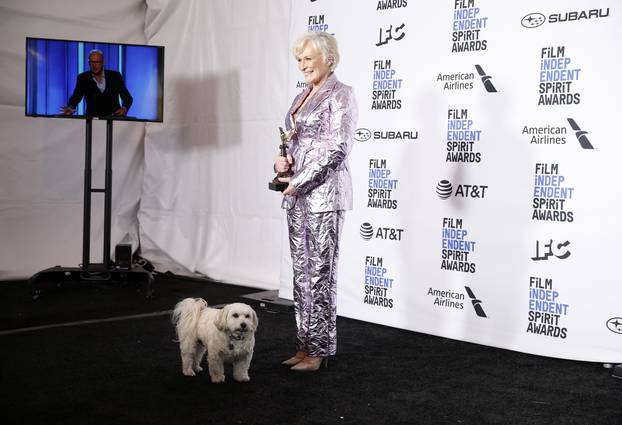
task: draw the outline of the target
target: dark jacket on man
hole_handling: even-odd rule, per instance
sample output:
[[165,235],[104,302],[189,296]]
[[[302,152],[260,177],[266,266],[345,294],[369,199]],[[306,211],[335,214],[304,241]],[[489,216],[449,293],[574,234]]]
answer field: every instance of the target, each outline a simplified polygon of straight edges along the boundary
[[[99,89],[90,70],[82,73],[78,75],[76,85],[73,93],[68,101],[68,105],[74,110],[83,97],[86,99],[86,116],[106,116],[111,115],[122,106],[128,110],[132,104],[133,99],[126,87],[122,76],[119,72],[108,69],[104,70],[106,85],[103,94]],[[121,106],[119,102],[119,95],[123,101]]]

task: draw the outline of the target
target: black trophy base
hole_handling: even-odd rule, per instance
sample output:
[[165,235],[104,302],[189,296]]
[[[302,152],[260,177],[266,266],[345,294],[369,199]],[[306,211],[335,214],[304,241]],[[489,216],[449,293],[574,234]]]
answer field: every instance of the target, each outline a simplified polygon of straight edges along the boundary
[[134,265],[129,268],[121,268],[114,265],[107,269],[103,264],[91,264],[86,269],[78,267],[64,267],[58,266],[46,269],[37,273],[29,279],[29,284],[32,297],[36,301],[42,294],[42,287],[46,284],[51,284],[56,287],[86,284],[100,283],[105,284],[119,284],[124,285],[128,283],[142,282],[144,286],[144,292],[147,299],[153,298],[155,293],[153,286],[154,279],[152,273],[140,266]]
[[288,186],[289,184],[286,182],[281,182],[276,179],[275,179],[269,183],[269,189],[275,191],[283,192]]

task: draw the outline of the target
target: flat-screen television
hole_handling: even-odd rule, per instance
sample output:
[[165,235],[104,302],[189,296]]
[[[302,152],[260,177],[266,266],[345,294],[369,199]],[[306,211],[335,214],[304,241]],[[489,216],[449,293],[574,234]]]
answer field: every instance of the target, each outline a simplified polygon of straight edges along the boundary
[[76,118],[98,117],[97,118],[154,122],[163,122],[164,58],[164,46],[157,46],[87,41],[34,38],[27,37],[26,45],[25,115],[35,117]]

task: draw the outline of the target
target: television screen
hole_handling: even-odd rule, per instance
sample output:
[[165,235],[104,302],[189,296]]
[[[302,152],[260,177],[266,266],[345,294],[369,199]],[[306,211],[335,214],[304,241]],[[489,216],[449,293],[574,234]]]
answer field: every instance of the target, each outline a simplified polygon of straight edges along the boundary
[[28,38],[26,40],[26,89],[25,110],[26,116],[41,117],[75,117],[79,118],[96,117],[110,119],[163,122],[164,46],[156,46],[86,41]]

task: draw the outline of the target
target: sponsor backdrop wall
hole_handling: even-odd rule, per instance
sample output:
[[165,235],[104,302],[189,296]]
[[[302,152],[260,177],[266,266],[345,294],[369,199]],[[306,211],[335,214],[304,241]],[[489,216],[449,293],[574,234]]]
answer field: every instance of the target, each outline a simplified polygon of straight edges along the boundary
[[[342,59],[336,73],[341,81],[354,87],[360,110],[356,141],[350,159],[355,195],[355,208],[347,214],[342,239],[338,289],[338,313],[344,316],[456,339],[554,357],[603,362],[622,362],[622,290],[618,270],[619,212],[622,201],[619,177],[618,112],[622,93],[618,81],[621,64],[619,45],[622,28],[620,2],[609,0],[499,2],[491,0],[416,1],[412,0],[292,0],[290,42],[307,30],[328,31],[338,38]],[[288,87],[290,100],[304,88],[304,81],[292,57]],[[292,297],[288,250],[284,249],[280,296]]]

